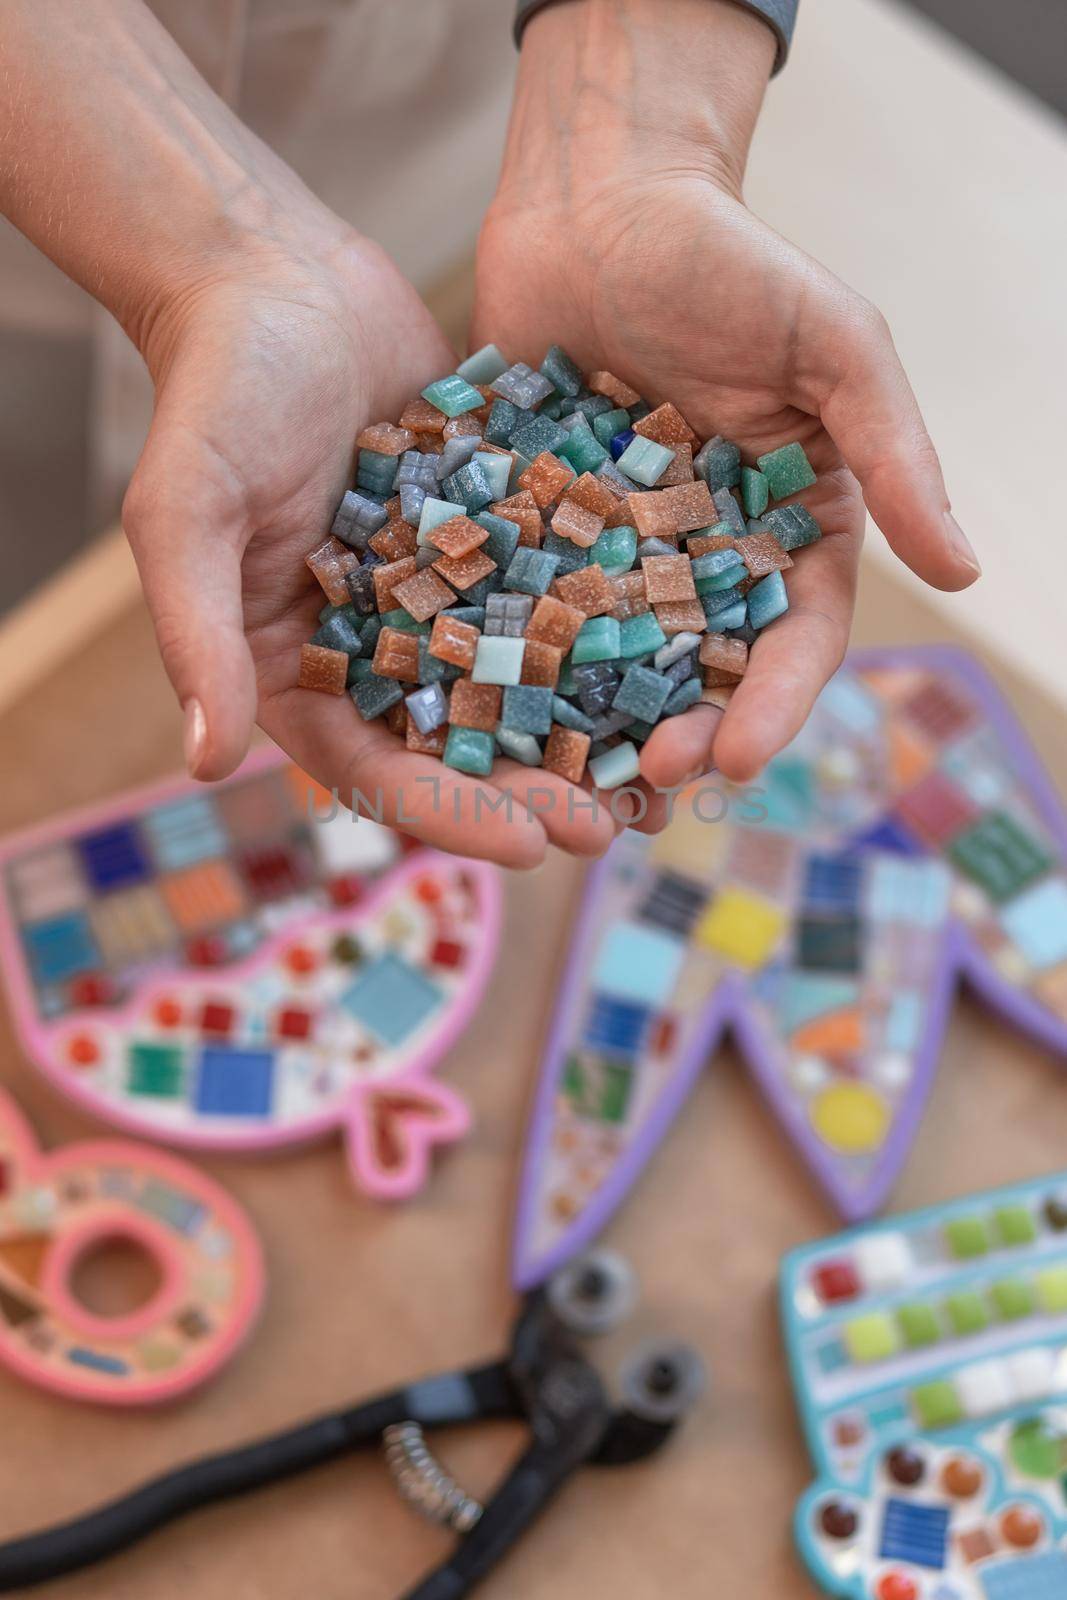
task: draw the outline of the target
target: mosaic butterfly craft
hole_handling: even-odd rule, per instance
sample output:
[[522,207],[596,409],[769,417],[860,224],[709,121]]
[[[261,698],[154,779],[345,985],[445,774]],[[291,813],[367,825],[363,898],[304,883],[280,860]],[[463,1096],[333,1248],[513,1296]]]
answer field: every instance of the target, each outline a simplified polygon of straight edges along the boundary
[[252,757],[232,781],[209,787],[180,781],[9,839],[0,848],[0,947],[22,1039],[38,1067],[71,1098],[117,1125],[194,1148],[262,1148],[292,1144],[343,1126],[353,1177],[370,1194],[399,1199],[422,1186],[433,1146],[458,1138],[469,1124],[465,1104],[432,1070],[476,1008],[496,951],[500,890],[493,868],[432,853],[378,825],[338,809],[277,751]]
[[867,1217],[882,1204],[909,1150],[929,1089],[954,988],[962,974],[1002,1015],[1067,1056],[1067,827],[1056,796],[1006,704],[977,663],[955,649],[930,648],[854,654],[827,687],[803,732],[760,779],[761,793],[699,789],[657,839],[624,834],[589,879],[548,1044],[528,1140],[513,1253],[519,1286],[538,1281],[599,1232],[668,1128],[720,1037],[729,1029],[790,1138],[846,1219]]
[[[219,1186],[187,1163],[149,1147],[115,1140],[80,1143],[43,1154],[13,1101],[0,1090],[0,1362],[26,1381],[66,1396],[108,1405],[139,1405],[176,1398],[202,1383],[231,1358],[254,1322],[263,1294],[263,1268],[258,1241],[245,1214]],[[120,1239],[155,1267],[158,1284],[145,1302],[127,1314],[106,1317],[88,1308],[75,1291],[77,1268],[94,1250]]]
[[795,1252],[782,1264],[782,1321],[797,1398],[818,1480],[798,1504],[795,1536],[815,1582],[841,1600],[1062,1600],[1067,1593],[1067,1173],[1052,1179],[1033,1182],[873,1225]]

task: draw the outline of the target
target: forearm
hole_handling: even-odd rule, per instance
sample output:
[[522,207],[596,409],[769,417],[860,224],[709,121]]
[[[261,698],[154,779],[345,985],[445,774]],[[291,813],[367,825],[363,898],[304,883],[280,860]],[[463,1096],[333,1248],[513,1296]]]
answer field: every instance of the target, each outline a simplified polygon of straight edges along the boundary
[[112,312],[143,351],[162,307],[191,294],[234,255],[279,244],[291,249],[309,226],[328,234],[331,216],[207,86],[140,0],[6,0],[0,15],[0,208],[19,229]]
[[[558,195],[561,181],[577,192],[611,185],[644,168],[671,165],[701,169],[730,192],[739,193],[748,151],[775,56],[775,36],[761,19],[726,0],[583,0],[549,7],[533,17],[525,30],[516,96],[504,164],[503,189],[521,189],[527,203],[541,192]],[[561,152],[583,151],[572,167]]]

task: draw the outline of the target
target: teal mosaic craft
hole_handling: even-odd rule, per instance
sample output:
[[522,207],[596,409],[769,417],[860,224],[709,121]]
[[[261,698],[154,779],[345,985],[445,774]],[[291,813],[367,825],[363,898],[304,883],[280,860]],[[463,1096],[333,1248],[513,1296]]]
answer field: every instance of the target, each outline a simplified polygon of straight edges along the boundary
[[[747,647],[788,608],[788,555],[820,538],[819,524],[803,505],[767,506],[815,481],[802,446],[791,442],[751,463],[737,443],[717,435],[703,442],[669,401],[653,408],[609,372],[583,374],[565,350],[552,346],[537,371],[489,345],[423,391],[398,420],[365,427],[356,440],[356,487],[344,496],[327,539],[305,559],[329,600],[300,659],[298,683],[313,693],[348,694],[364,721],[383,717],[410,749],[476,775],[489,774],[498,753],[579,783],[591,761],[608,788],[628,781],[640,768],[640,748],[664,717],[681,715],[704,699],[724,709],[747,668]],[[486,701],[476,729],[465,712],[451,723],[455,683],[465,678],[501,687],[551,689],[552,721],[524,727]],[[580,669],[603,664],[610,672],[593,711]],[[679,638],[686,644],[663,666],[650,659]],[[502,637],[537,649],[482,647]],[[456,622],[476,630],[476,639],[453,633]],[[543,598],[557,602],[555,614],[535,607]]]
[[794,1533],[811,1576],[829,1595],[847,1600],[1052,1600],[1067,1592],[1067,1174],[1060,1175],[892,1219],[797,1251],[784,1260],[781,1277],[782,1320],[796,1396],[817,1479],[798,1504]]

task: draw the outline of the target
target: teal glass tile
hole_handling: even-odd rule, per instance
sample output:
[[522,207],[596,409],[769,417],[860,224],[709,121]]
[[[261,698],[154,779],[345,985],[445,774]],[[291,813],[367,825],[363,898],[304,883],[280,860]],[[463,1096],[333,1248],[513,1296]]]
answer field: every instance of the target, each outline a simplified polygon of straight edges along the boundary
[[551,731],[552,717],[553,690],[548,687],[517,684],[505,687],[503,692],[501,718],[503,726],[529,735],[546,735]]
[[788,598],[781,572],[773,572],[753,587],[747,594],[748,620],[754,628],[761,629],[788,611]]
[[705,444],[694,458],[694,471],[705,479],[712,492],[737,486],[740,481],[741,467],[741,452],[736,444],[720,436],[716,436]]
[[543,754],[540,744],[534,735],[500,724],[495,731],[496,744],[502,754],[527,766],[538,766],[542,764]]
[[452,726],[449,731],[443,756],[444,764],[453,769],[475,776],[487,776],[491,773],[494,756],[494,738],[492,734],[479,730]]
[[1006,932],[1031,966],[1040,970],[1067,960],[1067,884],[1060,876],[1052,876],[1024,891],[1001,909],[1000,920]]
[[457,373],[430,384],[421,391],[422,397],[450,418],[458,416],[480,408],[485,403],[479,391]]
[[646,667],[634,665],[624,675],[612,704],[613,711],[626,711],[631,718],[656,724],[669,697],[675,686],[672,679]]
[[623,742],[596,755],[588,761],[588,769],[595,787],[606,790],[632,782],[640,775],[639,751],[631,742]]
[[566,352],[559,345],[553,345],[549,349],[539,369],[542,375],[550,381],[557,392],[564,396],[574,397],[578,395],[582,386],[582,377],[581,370]]
[[395,952],[391,951],[381,955],[366,965],[353,985],[340,996],[340,1004],[381,1043],[393,1047],[400,1045],[419,1029],[443,1001],[442,989]]
[[592,426],[594,434],[600,444],[609,449],[612,438],[629,427],[629,412],[620,408],[616,408],[601,413],[592,419]]
[[472,385],[489,386],[508,369],[509,364],[495,344],[490,343],[473,353],[457,366],[456,375]]
[[618,654],[622,659],[631,659],[660,649],[666,642],[666,636],[654,613],[650,611],[625,620],[619,623],[620,638]]
[[653,486],[674,459],[675,452],[649,439],[636,435],[617,462],[617,469],[635,482],[648,487]]
[[627,525],[603,530],[589,550],[588,557],[590,563],[600,565],[609,576],[617,576],[631,569],[636,558],[638,540],[635,527]]
[[372,720],[382,715],[403,698],[404,686],[396,680],[385,678],[372,673],[369,677],[355,682],[348,692],[363,720]]
[[546,549],[537,549],[521,545],[516,551],[504,574],[504,586],[511,590],[539,597],[545,594],[557,572],[560,562],[559,556]]
[[769,500],[769,484],[764,474],[757,469],[742,467],[740,477],[742,505],[747,518],[760,518],[767,507]]
[[793,442],[757,458],[757,464],[767,481],[770,498],[780,500],[811,486],[816,482],[816,475],[801,444]]
[[612,617],[604,616],[589,619],[580,629],[572,649],[572,660],[576,664],[617,659],[620,649],[620,623]]
[[481,548],[502,570],[506,570],[518,546],[521,531],[519,524],[490,512],[480,511],[472,519],[481,527],[488,530],[489,536]]
[[525,647],[525,638],[511,638],[503,635],[483,636],[478,640],[474,665],[471,676],[474,682],[509,686],[519,684]]
[[580,417],[575,426],[571,428],[564,443],[557,447],[555,453],[572,466],[579,477],[586,472],[595,473],[597,469],[610,459],[610,452],[598,440],[585,418]]

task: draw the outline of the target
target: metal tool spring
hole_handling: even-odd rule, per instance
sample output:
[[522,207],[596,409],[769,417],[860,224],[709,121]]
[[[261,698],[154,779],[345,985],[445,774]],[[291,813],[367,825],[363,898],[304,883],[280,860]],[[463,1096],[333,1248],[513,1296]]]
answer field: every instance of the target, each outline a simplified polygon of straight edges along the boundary
[[427,1445],[422,1425],[413,1421],[388,1426],[383,1433],[383,1442],[387,1464],[403,1499],[428,1520],[449,1527],[460,1533],[468,1533],[482,1516],[482,1504],[466,1493],[444,1469]]

